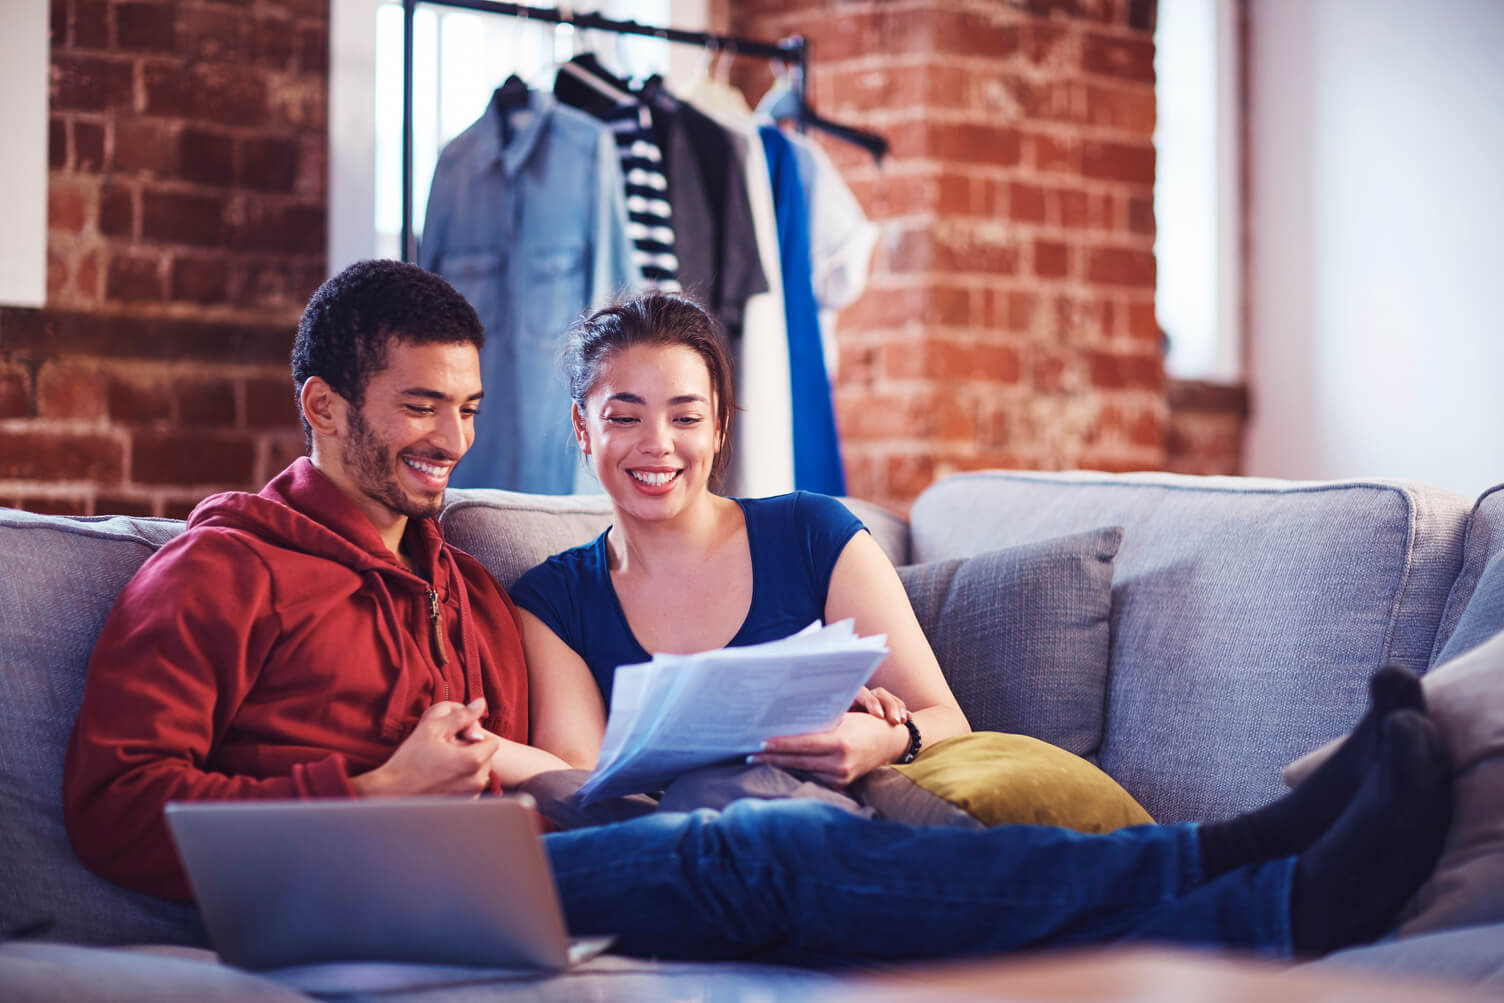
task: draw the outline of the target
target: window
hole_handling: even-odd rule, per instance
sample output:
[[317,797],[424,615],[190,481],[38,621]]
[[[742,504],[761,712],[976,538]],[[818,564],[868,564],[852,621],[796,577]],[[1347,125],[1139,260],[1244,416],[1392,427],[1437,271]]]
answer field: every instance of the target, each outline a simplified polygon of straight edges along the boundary
[[1155,248],[1158,272],[1155,310],[1168,339],[1167,369],[1172,377],[1234,383],[1242,379],[1241,319],[1242,273],[1240,252],[1241,206],[1239,191],[1239,110],[1237,80],[1237,0],[1160,0],[1155,38],[1157,122],[1154,138],[1157,162],[1154,202],[1157,225]]
[[[550,87],[552,66],[583,50],[597,51],[603,62],[630,77],[664,72],[672,81],[682,70],[686,48],[653,37],[581,32],[569,26],[421,3],[414,15],[414,231],[421,234],[429,184],[441,148],[483,113],[494,89],[513,72],[535,86]],[[330,164],[329,268],[332,273],[363,257],[398,257],[401,222],[402,62],[403,7],[399,0],[333,0],[331,7]],[[704,29],[707,0],[609,0],[594,6],[603,16],[692,30]],[[700,57],[692,49],[687,56],[691,68]]]

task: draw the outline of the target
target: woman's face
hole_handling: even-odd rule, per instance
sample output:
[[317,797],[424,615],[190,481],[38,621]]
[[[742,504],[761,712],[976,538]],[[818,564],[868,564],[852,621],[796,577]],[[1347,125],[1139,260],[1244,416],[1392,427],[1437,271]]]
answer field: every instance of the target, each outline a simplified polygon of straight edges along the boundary
[[674,517],[707,493],[711,470],[720,445],[720,431],[715,422],[715,403],[708,369],[700,354],[684,346],[636,345],[611,354],[586,399],[586,414],[575,413],[575,428],[582,447],[591,458],[597,476],[618,510],[645,519],[659,520]]

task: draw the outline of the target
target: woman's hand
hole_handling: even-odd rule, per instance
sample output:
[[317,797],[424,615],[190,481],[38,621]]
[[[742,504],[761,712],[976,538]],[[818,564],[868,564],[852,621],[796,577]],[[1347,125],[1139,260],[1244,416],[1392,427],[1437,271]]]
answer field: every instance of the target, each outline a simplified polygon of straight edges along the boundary
[[894,725],[902,725],[908,719],[908,709],[903,700],[883,687],[868,688],[863,686],[850,707],[850,711],[865,711]]
[[762,752],[749,757],[750,762],[767,764],[807,773],[816,781],[836,789],[842,789],[876,767],[894,762],[908,748],[909,734],[908,729],[862,709],[846,713],[834,728],[826,732],[773,738],[766,741]]

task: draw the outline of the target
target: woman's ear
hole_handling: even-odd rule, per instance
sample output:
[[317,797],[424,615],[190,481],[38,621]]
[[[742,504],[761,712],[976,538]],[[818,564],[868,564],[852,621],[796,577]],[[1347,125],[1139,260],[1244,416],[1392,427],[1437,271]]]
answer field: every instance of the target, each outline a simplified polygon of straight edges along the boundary
[[577,404],[571,404],[571,416],[575,437],[582,454],[587,455],[591,452],[587,425],[583,414]]

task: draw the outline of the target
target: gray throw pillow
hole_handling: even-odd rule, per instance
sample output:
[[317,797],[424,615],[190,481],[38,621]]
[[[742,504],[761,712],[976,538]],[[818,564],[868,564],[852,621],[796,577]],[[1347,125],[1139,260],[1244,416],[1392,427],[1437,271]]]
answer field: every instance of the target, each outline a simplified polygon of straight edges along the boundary
[[972,729],[1029,735],[1084,757],[1095,755],[1102,742],[1110,645],[1110,617],[1113,563],[1124,533],[1118,526],[951,560],[898,568],[921,626]]

